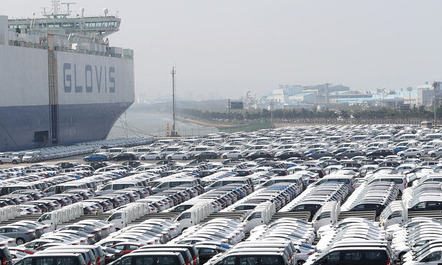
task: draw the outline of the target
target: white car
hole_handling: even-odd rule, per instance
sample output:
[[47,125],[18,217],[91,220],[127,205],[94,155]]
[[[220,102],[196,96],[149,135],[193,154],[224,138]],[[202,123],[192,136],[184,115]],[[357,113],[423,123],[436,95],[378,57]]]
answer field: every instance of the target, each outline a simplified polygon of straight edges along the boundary
[[221,158],[226,159],[232,158],[235,159],[240,159],[244,157],[245,157],[245,153],[243,151],[237,150],[232,150],[232,151],[224,153],[221,156]]
[[42,210],[36,206],[32,205],[27,205],[23,204],[19,206],[20,208],[20,215],[40,215],[42,214]]
[[171,160],[179,159],[186,160],[190,159],[192,156],[193,155],[189,152],[186,152],[180,151],[175,153],[167,155],[166,158],[166,159]]
[[0,154],[0,164],[7,163],[11,163],[16,164],[22,161],[21,160],[18,156],[15,156],[7,154]]
[[398,155],[402,157],[422,157],[420,156],[424,155],[424,151],[416,148],[409,148],[409,149],[402,151],[398,152]]
[[160,160],[164,158],[164,154],[163,154],[159,152],[151,152],[149,153],[144,154],[140,156],[139,155],[139,159],[144,160]]
[[432,150],[428,152],[428,155],[431,157],[437,157],[441,155],[442,155],[442,148],[437,148],[439,149]]

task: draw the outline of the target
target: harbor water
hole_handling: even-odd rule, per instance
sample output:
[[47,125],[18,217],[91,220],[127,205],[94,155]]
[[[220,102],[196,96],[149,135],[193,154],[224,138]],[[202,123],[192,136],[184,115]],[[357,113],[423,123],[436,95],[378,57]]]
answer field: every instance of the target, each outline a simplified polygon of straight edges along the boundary
[[[167,136],[167,128],[169,123],[169,130],[172,130],[172,122],[173,124],[172,114],[162,113],[154,113],[148,110],[140,108],[135,108],[131,107],[119,118],[108,135],[108,139],[121,138],[151,136],[156,136],[158,137]],[[175,126],[179,136],[192,136],[203,135],[213,133],[218,131],[218,129],[214,127],[210,127],[192,123],[180,121],[177,120]]]

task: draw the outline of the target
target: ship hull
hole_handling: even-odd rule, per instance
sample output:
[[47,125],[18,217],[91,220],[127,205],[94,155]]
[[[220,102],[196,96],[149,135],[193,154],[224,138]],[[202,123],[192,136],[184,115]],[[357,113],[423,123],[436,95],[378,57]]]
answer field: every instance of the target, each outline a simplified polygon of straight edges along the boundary
[[[58,144],[63,145],[68,145],[83,142],[99,140],[104,140],[115,123],[121,115],[132,103],[105,103],[101,104],[59,105],[59,136]],[[13,106],[9,107],[0,107],[0,150],[7,151],[12,151],[30,149],[51,146],[50,137],[51,116],[49,106]]]
[[127,57],[116,55],[71,50],[46,49],[31,47],[22,47],[29,42],[8,41],[8,36],[15,39],[18,35],[7,31],[7,18],[0,15],[0,152],[22,150],[60,145],[65,145],[105,139],[118,118],[131,106],[135,98],[133,57]]

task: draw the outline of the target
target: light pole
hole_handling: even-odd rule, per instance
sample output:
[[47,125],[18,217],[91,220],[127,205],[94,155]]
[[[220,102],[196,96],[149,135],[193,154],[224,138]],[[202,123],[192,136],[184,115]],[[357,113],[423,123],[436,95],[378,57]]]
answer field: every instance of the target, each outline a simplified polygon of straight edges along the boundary
[[437,98],[438,94],[436,88],[439,88],[439,84],[436,82],[433,83],[434,95],[433,109],[434,115],[434,120],[433,125],[434,123],[434,128],[438,127],[437,126],[437,106],[436,106],[438,101]]
[[409,94],[409,102],[410,108],[411,110],[412,102],[411,97],[411,93],[413,89],[412,87],[407,87],[407,90]]
[[173,100],[172,104],[173,112],[173,119],[171,135],[173,137],[179,136],[178,135],[176,131],[175,125],[176,121],[175,108],[176,101],[175,100],[175,77],[176,71],[174,66],[171,71],[172,77],[172,89],[173,95],[172,93]]

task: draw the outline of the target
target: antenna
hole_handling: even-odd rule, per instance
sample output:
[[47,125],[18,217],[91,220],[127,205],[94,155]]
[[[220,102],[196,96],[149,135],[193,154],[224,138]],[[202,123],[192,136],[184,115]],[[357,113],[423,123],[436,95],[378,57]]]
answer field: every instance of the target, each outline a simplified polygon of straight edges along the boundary
[[73,5],[77,3],[74,2],[62,2],[61,4],[68,6],[67,7],[67,14],[71,14],[70,9],[70,5]]
[[172,98],[173,99],[172,101],[173,119],[171,135],[173,137],[179,136],[178,135],[175,129],[176,116],[175,113],[175,105],[176,101],[175,100],[175,77],[176,71],[174,66],[171,71],[172,77],[172,93],[173,91]]
[[53,13],[54,15],[59,14],[60,0],[54,0],[52,1],[53,5]]

